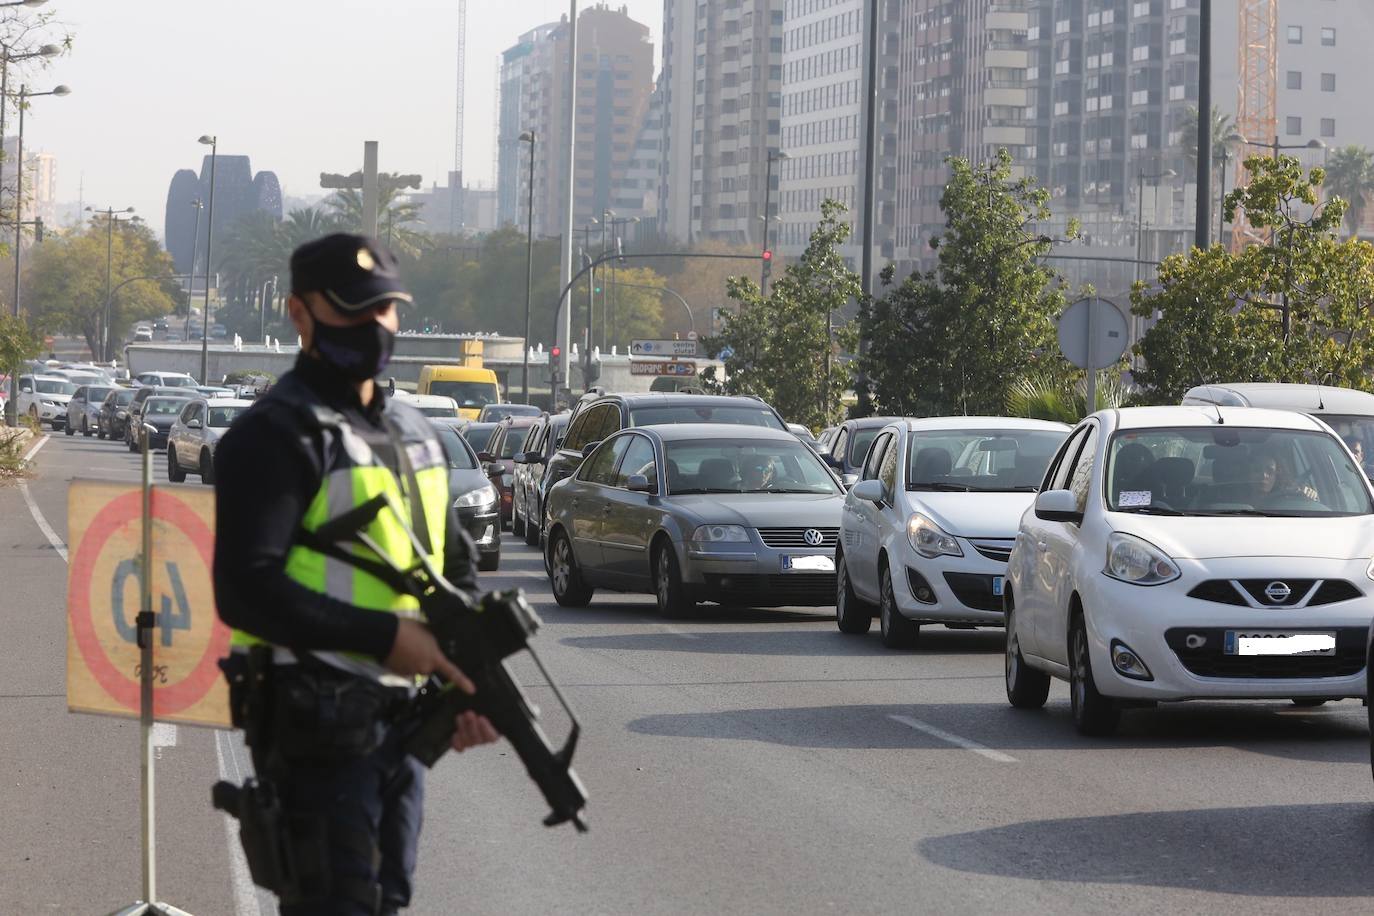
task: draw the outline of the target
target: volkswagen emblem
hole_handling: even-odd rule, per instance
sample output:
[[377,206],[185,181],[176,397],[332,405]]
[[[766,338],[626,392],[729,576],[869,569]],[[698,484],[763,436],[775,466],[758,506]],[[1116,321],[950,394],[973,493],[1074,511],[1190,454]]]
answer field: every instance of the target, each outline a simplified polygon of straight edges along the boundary
[[813,547],[817,547],[822,545],[824,538],[823,533],[816,529],[812,528],[805,531],[803,537],[806,544]]
[[1286,602],[1291,595],[1292,590],[1286,583],[1279,581],[1270,582],[1265,588],[1263,592],[1272,603],[1279,604]]

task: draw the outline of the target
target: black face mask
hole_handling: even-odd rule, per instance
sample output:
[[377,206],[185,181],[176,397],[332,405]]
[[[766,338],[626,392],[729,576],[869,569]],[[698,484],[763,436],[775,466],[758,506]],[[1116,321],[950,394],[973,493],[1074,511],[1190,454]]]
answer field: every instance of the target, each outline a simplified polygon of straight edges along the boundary
[[317,319],[314,322],[313,347],[322,359],[352,381],[359,382],[375,378],[387,367],[394,350],[395,333],[374,321],[354,326],[342,327],[326,325]]

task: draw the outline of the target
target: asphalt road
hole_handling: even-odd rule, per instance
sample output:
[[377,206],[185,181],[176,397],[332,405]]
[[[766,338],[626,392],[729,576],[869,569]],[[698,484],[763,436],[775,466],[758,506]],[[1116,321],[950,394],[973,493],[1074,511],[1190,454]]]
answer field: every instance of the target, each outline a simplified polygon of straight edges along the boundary
[[[541,827],[542,801],[515,758],[499,746],[443,759],[431,775],[414,913],[447,913],[1104,912],[1367,913],[1374,909],[1374,801],[1364,709],[1352,700],[1309,711],[1282,704],[1192,704],[1128,713],[1118,737],[1094,741],[1074,734],[1062,683],[1043,712],[1014,712],[1003,697],[1001,633],[932,630],[923,649],[907,653],[885,651],[875,637],[841,636],[825,613],[806,610],[705,612],[691,619],[664,621],[646,596],[600,596],[590,609],[566,612],[553,605],[537,554],[508,539],[501,571],[485,578],[494,587],[524,586],[547,623],[538,643],[586,726],[576,765],[591,794],[588,835]],[[64,562],[37,526],[18,487],[0,488],[0,816],[0,911],[105,912],[136,898],[139,888],[136,722],[67,714],[64,699]],[[182,726],[158,760],[159,885],[163,899],[199,914],[270,914],[271,903],[238,883],[224,821],[208,804],[208,786],[222,773],[248,766],[236,739]],[[38,509],[65,541],[66,486],[73,476],[135,479],[137,459],[109,443],[58,436],[42,449],[28,490]],[[557,736],[567,727],[529,664],[519,667]]]

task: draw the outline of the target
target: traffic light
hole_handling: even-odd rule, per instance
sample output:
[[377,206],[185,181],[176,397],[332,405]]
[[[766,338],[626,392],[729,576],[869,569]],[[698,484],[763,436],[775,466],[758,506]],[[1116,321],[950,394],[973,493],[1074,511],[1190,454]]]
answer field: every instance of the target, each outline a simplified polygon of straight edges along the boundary
[[766,262],[771,262],[772,258],[772,254],[771,250],[765,249],[762,253],[761,258]]
[[767,281],[771,275],[772,253],[771,249],[764,249],[761,254],[762,262],[762,281],[761,286],[766,287]]

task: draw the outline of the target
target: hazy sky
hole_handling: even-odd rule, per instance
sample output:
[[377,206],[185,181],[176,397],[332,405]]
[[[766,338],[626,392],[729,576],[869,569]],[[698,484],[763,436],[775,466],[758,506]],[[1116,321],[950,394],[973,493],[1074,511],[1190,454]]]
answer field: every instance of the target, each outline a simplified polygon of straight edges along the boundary
[[[57,155],[60,201],[75,201],[84,180],[83,200],[90,206],[134,207],[161,233],[168,185],[176,168],[197,168],[206,149],[195,142],[202,133],[219,134],[221,154],[249,154],[255,170],[275,170],[287,195],[318,194],[318,173],[360,169],[363,140],[379,139],[382,170],[421,174],[426,182],[442,181],[453,159],[457,2],[431,0],[55,0],[49,6],[76,37],[73,52],[31,79],[39,91],[64,82],[74,90],[69,97],[35,99],[26,117],[25,146]],[[499,55],[524,30],[567,12],[567,0],[468,0],[465,169],[471,182],[493,180],[495,76]],[[650,28],[658,60],[663,0],[615,0]]]

